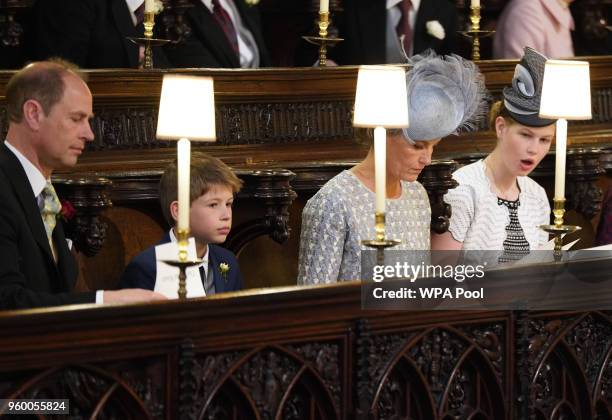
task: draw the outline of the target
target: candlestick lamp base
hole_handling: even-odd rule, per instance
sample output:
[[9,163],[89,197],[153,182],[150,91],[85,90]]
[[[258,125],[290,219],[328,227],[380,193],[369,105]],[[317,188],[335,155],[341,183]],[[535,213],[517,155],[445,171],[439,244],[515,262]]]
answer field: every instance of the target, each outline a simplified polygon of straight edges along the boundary
[[581,230],[581,226],[569,225],[556,225],[540,225],[539,228],[549,233],[550,234],[554,235],[554,250],[553,255],[556,261],[560,261],[562,256],[562,241],[563,235],[575,232]]
[[459,31],[459,33],[469,38],[472,42],[472,60],[480,60],[480,39],[487,37],[492,35],[496,31],[488,30],[481,30],[480,26],[481,16],[481,12],[482,8],[479,3],[474,5],[470,6],[470,16],[469,16],[471,23],[470,29],[466,31]]
[[130,41],[138,45],[141,45],[145,47],[145,54],[143,68],[148,69],[152,69],[154,64],[153,62],[152,47],[155,46],[160,46],[172,42],[172,41],[168,39],[164,39],[141,37],[125,37]]
[[340,42],[344,40],[343,38],[314,36],[303,36],[302,38],[308,42],[315,45],[319,45],[319,59],[318,66],[327,66],[327,47],[331,48]]
[[363,240],[361,243],[366,246],[378,249],[382,249],[392,247],[397,245],[401,243],[401,241],[392,239],[386,239],[384,240]]
[[198,265],[202,263],[202,259],[184,260],[180,260],[160,260],[169,265],[174,267],[178,267],[180,271],[179,274],[179,283],[178,296],[179,300],[185,300],[187,296],[186,285],[186,268],[189,267]]

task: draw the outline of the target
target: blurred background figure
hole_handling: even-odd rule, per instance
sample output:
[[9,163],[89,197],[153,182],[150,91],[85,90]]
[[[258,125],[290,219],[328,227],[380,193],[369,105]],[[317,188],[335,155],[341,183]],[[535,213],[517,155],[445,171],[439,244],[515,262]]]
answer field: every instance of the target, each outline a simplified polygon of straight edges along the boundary
[[[140,47],[125,37],[144,37],[144,0],[37,0],[32,7],[32,23],[28,37],[31,59],[42,60],[52,57],[60,57],[75,63],[81,68],[139,68],[144,55],[144,49],[140,51]],[[167,67],[168,64],[161,49],[153,47],[153,59],[155,67]]]
[[574,28],[574,21],[569,8],[573,0],[511,0],[505,7],[497,23],[493,47],[493,58],[503,58],[514,59],[522,56],[524,47],[530,47],[551,58],[559,58],[575,56],[572,41],[572,32]]
[[193,7],[187,9],[185,14],[187,22],[191,28],[191,35],[183,43],[165,46],[165,52],[172,67],[247,68],[270,67],[270,61],[261,30],[261,25],[258,7],[248,4],[243,0],[202,0],[193,2]]
[[[40,60],[55,56],[70,60],[85,68],[139,68],[144,58],[143,49],[125,37],[143,37],[144,0],[37,0],[32,9],[32,21],[29,43],[32,58]],[[191,30],[190,35],[180,42],[153,49],[154,66],[158,68],[171,67],[254,68],[271,65],[263,40],[258,8],[247,4],[244,0],[202,0],[193,2],[193,7],[186,9],[185,18]],[[162,20],[158,14],[155,27],[156,37],[164,37]]]
[[387,0],[383,1],[365,0],[344,0],[344,14],[338,23],[339,35],[345,39],[331,54],[339,65],[362,64],[405,63],[403,49],[410,56],[432,49],[439,54],[448,54],[454,52],[457,33],[457,8],[451,0]]
[[575,31],[572,33],[575,55],[579,56],[596,55],[612,55],[612,3],[602,2],[599,0],[581,0],[572,2],[570,7],[575,23]]

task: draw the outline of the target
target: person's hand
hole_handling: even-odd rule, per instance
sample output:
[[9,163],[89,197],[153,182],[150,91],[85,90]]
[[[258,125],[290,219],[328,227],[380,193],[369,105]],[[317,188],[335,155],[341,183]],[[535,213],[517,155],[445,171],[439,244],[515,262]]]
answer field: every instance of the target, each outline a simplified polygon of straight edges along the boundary
[[159,293],[143,289],[124,289],[115,291],[105,290],[103,293],[103,303],[128,303],[145,302],[154,301],[167,300],[166,296]]

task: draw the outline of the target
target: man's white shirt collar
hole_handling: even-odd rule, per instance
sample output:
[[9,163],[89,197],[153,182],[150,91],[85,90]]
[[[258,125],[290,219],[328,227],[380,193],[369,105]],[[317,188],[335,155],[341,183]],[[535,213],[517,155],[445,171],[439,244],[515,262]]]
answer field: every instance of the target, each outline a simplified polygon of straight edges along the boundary
[[137,25],[138,21],[136,14],[136,10],[143,4],[144,0],[126,0],[126,3],[130,12],[132,12],[130,14],[132,21],[135,26]]
[[126,0],[127,5],[129,10],[134,14],[137,9],[143,4],[144,0]]
[[387,10],[392,8],[396,6],[397,5],[403,1],[401,0],[387,0],[386,3],[386,8]]
[[[396,6],[404,0],[387,0],[386,3],[386,8],[387,10],[391,9]],[[421,0],[412,0],[412,10],[413,12],[417,10],[418,10]]]
[[39,196],[43,190],[47,182],[45,178],[38,168],[33,164],[17,149],[6,140],[5,144],[10,151],[13,152],[21,164],[25,172],[29,182],[31,186],[35,197]]

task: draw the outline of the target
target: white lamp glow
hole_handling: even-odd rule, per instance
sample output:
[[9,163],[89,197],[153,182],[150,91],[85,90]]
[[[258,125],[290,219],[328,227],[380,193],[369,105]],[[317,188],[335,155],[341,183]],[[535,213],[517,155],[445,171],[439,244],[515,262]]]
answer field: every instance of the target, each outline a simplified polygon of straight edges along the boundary
[[406,75],[405,70],[399,67],[387,66],[362,66],[359,70],[357,84],[353,125],[357,127],[374,127],[375,184],[376,192],[376,213],[385,213],[386,185],[386,128],[403,128],[409,126],[406,93]]
[[165,75],[163,80],[157,128],[157,139],[176,140],[182,138],[187,138],[192,141],[216,141],[214,110],[214,92],[213,79],[209,77],[204,77],[173,75]]
[[328,13],[329,11],[329,0],[320,0],[320,5],[319,12],[322,13]]
[[546,60],[539,116],[543,118],[557,119],[556,132],[555,198],[557,201],[565,198],[565,177],[567,134],[567,120],[586,120],[592,118],[590,84],[589,63],[582,61],[556,60]]
[[190,172],[190,140],[199,141],[216,141],[213,79],[209,77],[203,77],[172,75],[165,75],[163,79],[158,118],[157,131],[157,139],[179,140],[177,147],[178,160],[177,164],[178,174],[178,215],[177,228],[179,232],[189,231],[189,214],[190,202],[189,198]]
[[178,192],[177,196],[179,205],[178,208],[178,216],[177,227],[178,231],[189,231],[190,189],[190,164],[191,144],[188,139],[182,138],[177,142],[177,172]]

